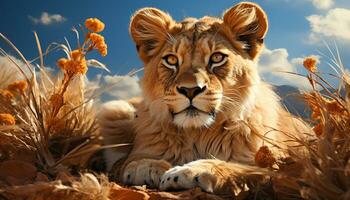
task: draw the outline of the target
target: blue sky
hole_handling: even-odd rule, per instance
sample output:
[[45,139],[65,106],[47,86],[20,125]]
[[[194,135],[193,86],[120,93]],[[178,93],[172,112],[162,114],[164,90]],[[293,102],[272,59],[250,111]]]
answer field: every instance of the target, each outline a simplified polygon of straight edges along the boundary
[[[22,1],[14,0],[2,2],[0,24],[0,32],[9,38],[24,54],[29,59],[38,56],[33,31],[37,31],[43,47],[47,47],[51,42],[64,42],[63,37],[66,36],[73,45],[76,39],[71,31],[72,26],[77,27],[79,23],[83,23],[86,18],[96,17],[105,22],[106,27],[103,33],[107,41],[109,54],[102,59],[96,54],[97,58],[108,66],[111,71],[110,76],[125,74],[134,68],[141,67],[142,63],[138,59],[134,45],[128,33],[128,28],[130,17],[137,9],[148,6],[155,7],[169,12],[175,20],[181,20],[186,17],[201,17],[205,15],[220,16],[224,10],[234,5],[240,1],[226,0],[157,0],[99,1],[86,0],[82,1],[70,1],[66,0],[54,1],[37,0],[33,1]],[[304,73],[300,63],[302,58],[311,54],[318,55],[320,51],[330,55],[321,41],[324,40],[332,45],[336,40],[344,62],[350,64],[350,0],[258,0],[252,1],[261,5],[268,15],[270,22],[270,29],[265,40],[267,49],[263,53],[259,68],[264,78],[274,84],[289,84],[303,87],[298,78],[286,78],[287,75],[279,73],[269,73],[275,71],[284,70]],[[58,52],[50,55],[45,61],[49,66],[54,66],[55,60],[64,54]],[[326,63],[330,59],[321,57],[322,70],[327,71]],[[94,69],[89,71],[88,77],[93,77],[101,71]],[[51,19],[51,22],[40,19],[44,12],[48,13],[46,17]],[[5,48],[4,43],[0,43],[0,47]]]

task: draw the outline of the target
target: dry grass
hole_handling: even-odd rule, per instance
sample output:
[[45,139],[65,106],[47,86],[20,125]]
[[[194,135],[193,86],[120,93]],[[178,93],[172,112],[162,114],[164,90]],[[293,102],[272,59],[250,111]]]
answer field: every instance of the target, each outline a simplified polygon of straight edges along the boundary
[[[84,149],[87,150],[95,145],[98,138],[97,131],[97,125],[95,117],[95,109],[93,105],[93,99],[85,98],[84,74],[77,70],[72,65],[73,70],[69,69],[62,69],[63,75],[56,77],[52,77],[41,61],[41,66],[34,67],[17,51],[26,66],[20,66],[12,57],[8,55],[2,50],[3,55],[10,61],[22,75],[23,80],[16,81],[7,85],[1,85],[1,91],[11,95],[0,95],[0,113],[8,114],[15,117],[15,124],[4,124],[0,128],[0,135],[3,141],[11,141],[0,144],[3,150],[0,160],[12,160],[16,158],[16,151],[27,151],[34,154],[33,159],[33,163],[44,172],[50,174],[56,173],[57,169],[65,166],[62,163],[74,157],[77,157],[76,153]],[[62,147],[59,152],[54,152],[50,150],[50,145],[54,142],[61,142]],[[67,56],[72,59],[72,51],[66,45],[61,45],[62,49],[66,52]],[[2,72],[3,77],[7,77],[11,75],[6,71]],[[75,143],[76,148],[68,147],[73,140]],[[1,35],[4,40],[9,44],[13,46],[5,37]],[[40,50],[40,43],[37,42],[42,60],[42,54]],[[23,68],[27,68],[28,74]]]
[[[90,156],[95,151],[105,147],[100,146],[96,116],[96,97],[88,94],[92,94],[91,89],[85,86],[85,74],[90,64],[103,69],[108,70],[105,66],[95,59],[86,60],[86,56],[90,51],[97,50],[104,56],[107,52],[107,46],[104,42],[103,36],[86,30],[83,43],[79,43],[79,31],[73,30],[77,33],[78,45],[76,49],[72,50],[68,42],[64,45],[54,43],[50,45],[45,53],[42,52],[39,40],[35,33],[39,53],[40,65],[35,65],[27,60],[15,46],[1,33],[0,37],[5,43],[14,49],[20,59],[20,61],[7,54],[1,47],[0,52],[8,61],[8,66],[3,66],[0,70],[0,169],[0,193],[12,199],[11,194],[21,198],[17,185],[22,185],[19,190],[40,191],[79,191],[81,195],[91,193],[91,199],[106,199],[107,193],[102,189],[105,182],[109,183],[105,177],[99,183],[94,175],[88,174],[82,175],[80,181],[68,181],[69,185],[62,185],[61,180],[55,181],[62,173],[73,179],[71,175],[85,169]],[[44,66],[43,57],[50,52],[59,49],[63,50],[68,58],[61,58],[57,64],[60,68],[59,74],[55,76]],[[97,184],[102,184],[96,193],[91,191],[97,190]],[[92,34],[98,41],[92,39]],[[27,188],[24,184],[29,184]],[[97,198],[98,194],[102,198]],[[103,23],[99,21],[95,23]]]
[[[96,121],[96,102],[98,95],[93,95],[93,87],[85,87],[85,75],[89,65],[96,65],[101,68],[107,70],[105,66],[96,60],[86,58],[86,54],[94,50],[99,51],[104,56],[107,52],[107,46],[104,42],[103,37],[95,32],[103,30],[102,22],[91,18],[86,24],[92,30],[85,30],[83,43],[78,45],[74,51],[69,44],[58,44],[54,43],[43,53],[37,36],[35,35],[39,52],[40,65],[35,65],[31,62],[38,60],[27,61],[20,51],[1,33],[0,37],[16,51],[21,62],[9,55],[1,48],[0,52],[15,68],[0,67],[0,197],[11,199],[115,199],[126,198],[133,199],[162,198],[175,199],[191,198],[220,199],[218,197],[203,193],[197,189],[175,194],[127,189],[108,181],[106,175],[96,175],[89,173],[78,174],[87,170],[87,162],[94,151],[111,146],[100,146],[99,142],[98,127]],[[350,76],[345,70],[338,56],[334,56],[333,63],[336,74],[331,76],[339,78],[340,85],[335,88],[325,81],[322,73],[317,71],[317,61],[312,58],[307,58],[304,63],[305,67],[309,72],[305,80],[310,82],[313,91],[306,92],[304,96],[312,111],[312,119],[305,119],[311,122],[315,133],[304,140],[295,140],[305,151],[298,151],[290,150],[291,157],[281,161],[275,161],[268,149],[262,149],[256,157],[258,164],[265,167],[273,165],[277,163],[278,167],[266,174],[272,178],[268,185],[252,185],[253,196],[242,190],[238,195],[239,199],[253,198],[306,199],[350,199]],[[54,75],[44,66],[43,57],[52,51],[62,49],[68,57],[57,60],[60,71],[59,75]],[[79,42],[79,32],[74,30],[77,34]],[[321,94],[320,89],[326,91]]]
[[[317,62],[309,62],[311,58],[305,59],[304,65],[309,71],[307,78],[313,88],[312,91],[304,93],[305,99],[312,111],[311,121],[315,135],[306,141],[299,141],[300,145],[306,149],[304,153],[290,151],[292,162],[286,165],[282,165],[280,170],[275,176],[275,188],[278,194],[282,195],[287,199],[299,198],[308,199],[350,199],[350,114],[350,77],[341,62],[339,56],[333,56],[332,62],[335,67],[332,67],[337,75],[329,74],[330,76],[337,77],[339,81],[339,86],[335,88],[324,79],[324,74],[317,71]],[[324,90],[321,94],[320,90]]]

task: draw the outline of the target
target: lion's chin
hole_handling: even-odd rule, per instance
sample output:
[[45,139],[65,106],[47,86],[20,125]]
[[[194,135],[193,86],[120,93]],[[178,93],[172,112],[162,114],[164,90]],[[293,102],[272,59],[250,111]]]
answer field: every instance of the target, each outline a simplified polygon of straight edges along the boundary
[[215,117],[213,114],[201,112],[198,112],[194,114],[187,112],[183,112],[176,114],[173,119],[174,124],[179,127],[184,128],[206,128],[213,124]]

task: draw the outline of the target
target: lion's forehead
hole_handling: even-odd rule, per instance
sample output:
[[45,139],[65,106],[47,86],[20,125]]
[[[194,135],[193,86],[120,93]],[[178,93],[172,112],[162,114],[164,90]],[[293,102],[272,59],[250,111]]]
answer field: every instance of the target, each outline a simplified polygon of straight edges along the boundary
[[214,48],[223,48],[230,44],[225,39],[220,33],[219,24],[222,23],[220,19],[212,17],[204,17],[200,19],[188,18],[183,21],[179,23],[179,27],[172,33],[170,38],[167,43],[166,51],[171,51],[179,53],[193,53],[195,52],[210,53],[209,49],[210,50]]
[[200,33],[201,32],[207,31],[211,29],[214,29],[218,26],[214,26],[222,23],[222,20],[218,18],[206,16],[199,19],[193,18],[188,18],[184,19],[184,20],[178,24],[181,24],[181,29],[180,29],[182,32],[189,31]]

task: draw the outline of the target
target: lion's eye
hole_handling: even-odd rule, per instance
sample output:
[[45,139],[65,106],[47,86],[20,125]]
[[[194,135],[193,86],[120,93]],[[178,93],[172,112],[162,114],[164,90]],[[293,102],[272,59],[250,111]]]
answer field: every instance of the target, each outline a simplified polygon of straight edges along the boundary
[[224,58],[224,55],[221,53],[215,53],[211,55],[210,59],[211,63],[217,63],[221,62]]
[[165,64],[170,65],[172,65],[177,66],[178,64],[178,59],[175,55],[171,54],[167,55],[163,57],[163,62],[165,62]]
[[224,54],[220,52],[216,52],[214,53],[210,56],[209,63],[210,69],[212,72],[214,68],[217,67],[221,66],[226,63],[227,59],[227,55]]
[[178,60],[176,56],[172,55],[168,55],[167,57],[166,55],[166,62],[171,65],[177,65],[178,64]]
[[179,63],[178,64],[178,59],[175,55],[171,54],[167,55],[162,58],[162,62],[166,67],[174,70],[175,72],[177,69],[177,67]]

